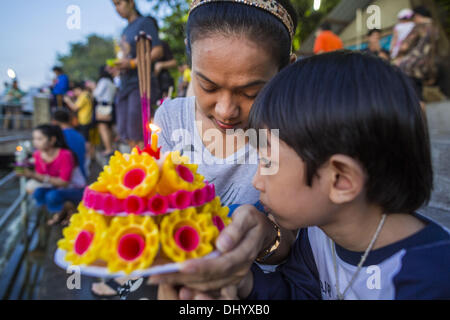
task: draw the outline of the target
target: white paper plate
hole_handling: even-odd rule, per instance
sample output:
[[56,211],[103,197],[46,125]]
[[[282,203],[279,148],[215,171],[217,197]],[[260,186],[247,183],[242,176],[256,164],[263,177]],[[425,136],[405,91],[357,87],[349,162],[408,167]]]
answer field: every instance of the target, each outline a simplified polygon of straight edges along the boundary
[[[179,263],[168,263],[166,264],[158,265],[142,270],[137,270],[128,275],[123,272],[113,273],[108,272],[107,268],[98,266],[85,266],[87,265],[75,266],[80,268],[81,274],[86,276],[104,278],[114,278],[127,276],[128,277],[147,277],[152,275],[179,272],[181,264]],[[66,250],[57,249],[54,256],[54,261],[56,265],[63,269],[68,270],[68,268],[72,266],[69,262],[65,261]],[[215,251],[200,259],[209,259],[218,257],[221,252]]]

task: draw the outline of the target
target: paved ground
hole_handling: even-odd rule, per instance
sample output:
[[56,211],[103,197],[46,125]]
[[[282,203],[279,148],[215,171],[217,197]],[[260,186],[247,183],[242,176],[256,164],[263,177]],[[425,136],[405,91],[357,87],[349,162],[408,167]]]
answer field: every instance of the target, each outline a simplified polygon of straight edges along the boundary
[[441,223],[450,229],[450,101],[440,102],[428,106],[427,115],[429,125],[431,142],[432,155],[434,175],[434,190],[429,205],[422,212],[437,221]]

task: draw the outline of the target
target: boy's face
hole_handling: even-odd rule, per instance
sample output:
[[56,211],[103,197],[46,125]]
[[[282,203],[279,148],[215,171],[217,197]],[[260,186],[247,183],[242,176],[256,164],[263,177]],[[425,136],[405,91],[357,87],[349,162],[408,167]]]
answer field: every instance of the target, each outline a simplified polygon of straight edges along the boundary
[[[270,150],[260,150],[260,162],[258,170],[253,180],[253,184],[256,189],[260,191],[260,199],[268,211],[275,217],[278,224],[287,229],[295,229],[308,226],[317,225],[321,225],[327,223],[333,206],[328,197],[328,187],[325,179],[314,177],[313,182],[311,187],[306,184],[306,168],[305,164],[295,151],[279,139],[279,156],[272,155]],[[278,173],[271,175],[261,175],[261,168],[268,168],[270,162],[270,166],[278,166]],[[270,141],[271,137],[269,135],[269,142],[273,145]],[[321,170],[317,173],[321,176]]]

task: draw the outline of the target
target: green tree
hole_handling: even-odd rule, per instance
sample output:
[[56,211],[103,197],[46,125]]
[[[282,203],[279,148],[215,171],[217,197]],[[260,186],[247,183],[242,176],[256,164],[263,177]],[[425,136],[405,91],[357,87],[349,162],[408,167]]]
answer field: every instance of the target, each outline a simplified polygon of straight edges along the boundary
[[98,76],[99,67],[105,64],[106,60],[115,56],[114,47],[114,42],[112,38],[104,38],[97,35],[93,34],[88,36],[86,42],[81,42],[71,43],[69,54],[65,55],[58,54],[57,59],[59,63],[70,77],[73,81],[95,80]]
[[186,59],[186,53],[184,40],[185,38],[185,26],[187,22],[190,3],[190,0],[147,0],[153,3],[152,11],[157,13],[156,15],[162,23],[160,29],[161,33],[160,37],[168,43],[178,63],[183,63]]
[[321,3],[320,9],[316,11],[313,8],[313,0],[291,0],[291,4],[292,3],[297,13],[299,21],[293,43],[294,49],[296,51],[300,49],[302,42],[306,40],[309,35],[317,28],[322,20],[341,0],[322,0]]

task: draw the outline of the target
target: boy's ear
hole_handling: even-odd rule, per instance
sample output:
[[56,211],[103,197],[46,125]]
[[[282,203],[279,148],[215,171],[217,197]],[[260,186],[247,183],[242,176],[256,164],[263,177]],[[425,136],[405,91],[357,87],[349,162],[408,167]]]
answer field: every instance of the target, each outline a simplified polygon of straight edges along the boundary
[[332,202],[336,204],[341,204],[351,202],[360,195],[364,188],[365,181],[366,177],[363,169],[359,162],[348,156],[342,155],[333,155],[329,160],[328,171],[331,176],[330,180],[329,197]]

